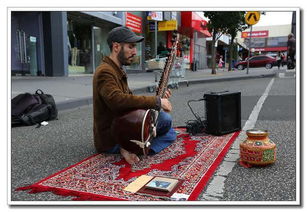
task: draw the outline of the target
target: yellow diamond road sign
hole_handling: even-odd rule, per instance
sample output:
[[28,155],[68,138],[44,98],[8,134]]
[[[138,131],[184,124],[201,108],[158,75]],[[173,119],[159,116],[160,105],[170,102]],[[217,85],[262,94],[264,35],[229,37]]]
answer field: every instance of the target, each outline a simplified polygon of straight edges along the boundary
[[252,11],[251,12],[247,12],[247,14],[245,16],[245,22],[249,25],[253,25],[257,23],[258,23],[258,22],[260,19],[260,12]]

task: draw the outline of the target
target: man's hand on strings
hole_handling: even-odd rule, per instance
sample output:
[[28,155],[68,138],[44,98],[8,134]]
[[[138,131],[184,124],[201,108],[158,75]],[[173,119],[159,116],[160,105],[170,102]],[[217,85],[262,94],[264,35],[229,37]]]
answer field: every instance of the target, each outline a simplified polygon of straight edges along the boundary
[[171,97],[172,93],[170,89],[168,89],[165,91],[164,98],[168,98],[167,99]]
[[171,112],[172,110],[172,106],[169,100],[165,98],[162,98],[161,101],[161,108],[166,112]]

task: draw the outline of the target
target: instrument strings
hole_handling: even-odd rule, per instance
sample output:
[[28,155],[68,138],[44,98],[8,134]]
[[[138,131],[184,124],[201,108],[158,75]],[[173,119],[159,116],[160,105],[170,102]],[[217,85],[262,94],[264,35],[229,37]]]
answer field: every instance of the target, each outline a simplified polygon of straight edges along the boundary
[[160,96],[162,98],[164,95],[167,88],[167,86],[171,70],[175,60],[177,48],[178,42],[178,35],[177,33],[174,37],[176,36],[176,38],[173,43],[172,49],[170,55],[167,59],[162,75],[160,79],[158,87],[156,91],[156,95]]

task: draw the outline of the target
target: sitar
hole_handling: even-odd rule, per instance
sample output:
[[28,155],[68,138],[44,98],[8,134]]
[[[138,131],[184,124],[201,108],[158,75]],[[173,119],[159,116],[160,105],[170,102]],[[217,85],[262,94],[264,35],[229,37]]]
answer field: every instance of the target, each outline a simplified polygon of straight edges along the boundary
[[[112,135],[116,142],[124,149],[132,153],[140,155],[148,155],[152,139],[156,136],[156,129],[158,116],[160,111],[152,109],[138,109],[136,110],[130,111],[122,115],[115,118],[112,123],[111,128]],[[159,83],[156,90],[156,95],[163,98],[167,89],[170,73],[172,70],[173,65],[176,58],[178,42],[179,42],[179,34],[174,30],[172,37],[172,44],[171,51],[168,56],[166,60],[165,65],[160,78]]]

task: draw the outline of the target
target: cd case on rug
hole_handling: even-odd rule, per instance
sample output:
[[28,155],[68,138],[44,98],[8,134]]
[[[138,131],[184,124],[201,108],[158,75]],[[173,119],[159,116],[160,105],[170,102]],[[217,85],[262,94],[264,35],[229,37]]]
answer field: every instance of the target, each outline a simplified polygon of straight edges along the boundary
[[170,192],[174,189],[179,182],[179,181],[180,180],[176,179],[161,177],[154,177],[150,182],[145,185],[145,188],[153,190],[156,190]]

